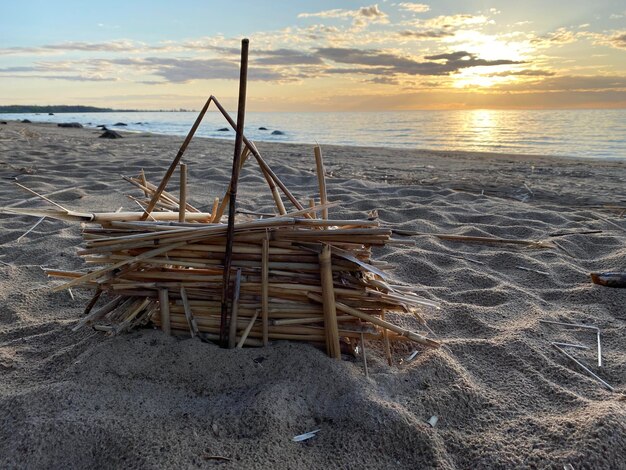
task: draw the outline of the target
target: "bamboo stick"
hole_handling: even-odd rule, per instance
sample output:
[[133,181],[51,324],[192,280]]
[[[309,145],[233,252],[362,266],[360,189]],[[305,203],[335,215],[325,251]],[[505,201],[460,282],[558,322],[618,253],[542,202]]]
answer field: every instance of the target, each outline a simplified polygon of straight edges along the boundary
[[[321,148],[318,144],[314,148],[315,159],[316,163],[318,181],[320,197],[321,204],[325,204],[327,201],[326,187],[325,176],[325,172],[322,155]],[[322,219],[328,219],[328,209],[322,209]]]
[[553,343],[552,346],[576,364],[586,372],[597,381],[607,388],[609,390],[613,392],[616,389],[609,384],[592,371],[585,365],[574,357],[565,351],[557,345]]
[[369,378],[368,367],[366,354],[365,343],[365,339],[363,334],[361,334],[360,342],[362,354],[363,363],[365,375],[366,378]]
[[[265,162],[256,148],[244,135],[243,137],[243,141],[251,150],[263,172],[268,174],[274,182],[278,186],[297,209],[302,210],[304,208],[292,194],[284,184]],[[229,123],[234,130],[236,127],[235,122],[215,97],[212,96],[213,101],[216,106]]]
[[142,169],[141,167],[139,176],[140,182],[144,188],[143,190],[144,192],[145,197],[150,197],[150,194],[146,187],[147,187],[147,181],[143,167]]
[[215,197],[214,199],[212,208],[211,213],[212,214],[210,222],[213,223],[218,223],[220,222],[220,218],[218,218],[217,214],[219,206],[220,201],[218,197]]
[[17,241],[18,243],[31,232],[39,225],[45,220],[45,217],[41,217],[34,225],[29,228],[26,232],[16,239],[16,243]]
[[229,329],[229,334],[228,347],[231,349],[236,346],[237,320],[238,320],[239,303],[241,282],[241,274],[242,270],[238,268],[235,280],[235,285],[232,304],[231,315]]
[[[388,365],[391,366],[393,365],[390,343],[389,339],[388,330],[384,328],[382,333],[383,335],[384,348],[387,361]],[[384,321],[385,319],[385,315],[383,311],[380,318]]]
[[119,306],[123,301],[122,297],[117,297],[112,300],[103,306],[96,310],[94,310],[90,313],[82,318],[72,329],[73,332],[75,332],[89,322],[96,320],[107,314]]
[[187,196],[187,164],[181,163],[179,167],[180,175],[180,185],[179,192],[180,190],[179,202],[179,209],[178,222],[185,222],[185,216]]
[[202,109],[175,157],[154,194],[150,202],[143,215],[141,220],[145,220],[152,211],[170,179],[182,157],[187,147],[191,141],[205,114],[213,98],[211,95]]
[[[324,316],[314,316],[316,317],[294,318],[281,319],[275,320],[271,320],[270,324],[275,326],[294,325],[302,325],[314,323],[324,323]],[[353,316],[349,315],[336,316],[338,322],[353,321],[356,319]]]
[[228,317],[228,312],[227,297],[230,281],[230,273],[234,231],[236,210],[236,200],[242,152],[246,100],[249,39],[243,38],[241,45],[241,59],[239,83],[238,111],[237,116],[236,136],[229,195],[229,207],[228,226],[226,234],[226,247],[224,263],[224,268],[221,321],[220,330],[220,342],[223,347],[227,347],[228,337],[227,323]]
[[[150,203],[151,197],[156,192],[157,188],[156,186],[149,182],[141,180],[141,178],[137,179],[127,177],[122,174],[122,178],[126,181],[137,187],[146,193],[147,192],[146,198],[147,196],[146,206]],[[174,207],[177,209],[180,204],[180,200],[172,194],[164,190],[161,194],[157,202],[157,204],[167,207]],[[187,202],[186,207],[187,212],[201,212],[199,210]]]
[[[232,180],[231,180],[223,198],[221,202],[215,211],[214,221],[217,222],[223,217],[224,212],[226,208],[229,204],[232,190]],[[239,171],[241,171],[250,153],[249,147],[245,147],[242,152],[240,159],[239,167]]]
[[[185,290],[184,286],[180,286],[180,294],[182,302],[183,302],[184,312],[188,322],[190,331],[191,338],[198,334],[198,328],[197,323],[193,315],[189,302],[186,290]],[[170,308],[171,311],[171,305]]]
[[83,312],[83,317],[89,315],[89,314],[99,299],[102,293],[102,289],[96,289],[96,292],[95,292],[93,297],[92,298],[86,306]]
[[14,184],[32,194],[49,203],[66,212],[70,212],[70,211],[61,205],[40,194],[35,191],[30,189],[23,185],[19,183],[15,182]]
[[[239,341],[236,346],[236,348],[242,348],[258,316],[259,312],[258,308],[254,315],[244,330]],[[265,341],[263,341],[263,345],[265,346]]]
[[[341,311],[384,328],[392,331],[400,335],[405,336],[409,339],[428,347],[437,348],[441,345],[438,342],[390,323],[339,302],[336,302],[336,308]],[[320,303],[324,302],[321,296],[310,291],[307,296],[311,299]]]
[[327,354],[331,357],[337,359],[341,359],[340,343],[339,339],[335,301],[335,295],[333,281],[333,276],[331,266],[331,250],[329,246],[325,244],[319,256],[319,261],[321,280],[322,301],[324,309],[324,318],[325,332],[327,343]]
[[263,338],[264,346],[267,346],[269,341],[268,337],[269,319],[269,241],[266,237],[263,241],[262,250],[262,288],[261,292],[262,300],[262,314]]
[[161,327],[164,333],[168,335],[171,335],[170,316],[168,289],[163,288],[159,290],[159,303],[160,307],[161,323]]
[[145,252],[140,255],[119,262],[102,269],[88,273],[65,284],[52,288],[52,292],[57,292],[76,285],[81,284],[94,279],[104,274],[109,273],[115,270],[131,263],[146,260],[164,253],[175,248],[184,246],[187,242],[179,242],[146,252]]

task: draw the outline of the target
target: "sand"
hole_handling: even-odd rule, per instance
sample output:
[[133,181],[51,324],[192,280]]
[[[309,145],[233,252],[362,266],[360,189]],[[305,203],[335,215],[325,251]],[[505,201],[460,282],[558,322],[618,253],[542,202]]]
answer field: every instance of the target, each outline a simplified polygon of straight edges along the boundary
[[[587,272],[626,269],[626,219],[604,205],[626,205],[626,161],[597,161],[542,157],[323,146],[329,176],[327,183],[330,199],[342,203],[334,215],[356,217],[377,208],[382,222],[409,230],[538,240],[555,239],[563,249],[539,250],[513,246],[458,243],[429,236],[410,237],[416,245],[387,247],[375,256],[398,266],[392,276],[415,285],[418,293],[441,304],[441,311],[425,310],[429,325],[445,346],[437,350],[420,350],[412,361],[403,360],[412,350],[397,348],[394,367],[387,366],[375,344],[369,351],[369,378],[365,378],[360,359],[331,360],[313,346],[279,341],[266,348],[229,351],[197,340],[169,337],[150,329],[111,338],[89,329],[71,332],[91,294],[83,291],[51,293],[41,266],[69,269],[85,268],[75,253],[81,242],[79,226],[49,219],[18,241],[37,219],[0,215],[0,467],[5,468],[347,468],[565,468],[626,468],[626,290],[591,285]],[[11,183],[15,180],[43,194],[65,189],[50,198],[75,210],[135,210],[125,195],[134,192],[118,175],[134,175],[143,167],[150,181],[159,182],[183,138],[132,133],[119,140],[98,139],[99,131],[10,122],[0,127],[0,207],[31,197]],[[195,138],[186,154],[192,204],[204,208],[224,192],[230,173],[232,142]],[[292,191],[304,202],[317,192],[311,146],[259,143],[260,152]],[[255,164],[245,167],[238,196],[242,210],[271,211],[272,199]],[[550,346],[551,340],[591,345],[588,351],[569,350],[617,390],[611,394]],[[568,330],[539,323],[541,319],[596,325],[602,329],[603,367],[597,367],[593,332]],[[296,444],[292,436],[320,428],[315,438]],[[551,239],[551,234],[601,229],[601,233],[565,235]],[[426,423],[432,415],[439,418],[435,427]],[[38,200],[22,207],[43,206]]]

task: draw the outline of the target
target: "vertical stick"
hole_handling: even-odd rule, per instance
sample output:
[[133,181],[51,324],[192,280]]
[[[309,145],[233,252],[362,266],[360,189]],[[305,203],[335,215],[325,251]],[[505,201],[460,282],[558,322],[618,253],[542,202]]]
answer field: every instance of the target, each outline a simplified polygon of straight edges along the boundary
[[145,197],[150,197],[149,191],[146,189],[148,185],[147,186],[147,181],[145,175],[144,169],[142,168],[141,168],[139,177],[140,179],[141,185],[145,188],[143,189],[144,191]]
[[248,55],[249,41],[247,38],[242,40],[241,60],[239,90],[236,137],[230,186],[229,215],[227,231],[221,304],[220,329],[220,343],[222,347],[226,347],[228,338],[228,293],[230,281],[230,269],[232,261],[232,253],[236,207],[236,199],[242,149],[244,125],[247,83]]
[[[327,204],[327,198],[325,178],[325,171],[323,163],[321,148],[318,144],[314,149],[317,171],[318,181],[320,196],[320,204]],[[328,208],[324,208],[322,211],[322,219],[328,219]]]
[[217,212],[219,205],[219,198],[215,197],[213,204],[213,206],[211,212],[211,223],[219,223],[219,220],[217,220]]
[[336,359],[341,359],[341,354],[337,321],[335,299],[332,270],[331,249],[329,245],[324,245],[319,256],[324,318],[324,323],[328,349],[328,355]]
[[187,294],[184,286],[181,286],[180,293],[183,304],[185,315],[187,319],[190,328],[191,338],[192,338],[199,333],[197,323],[194,317],[189,303]]
[[234,290],[230,322],[229,331],[229,335],[228,348],[234,348],[236,344],[237,323],[238,317],[238,311],[239,301],[241,282],[241,267],[237,271]]
[[[389,339],[388,333],[388,329],[383,329],[383,336],[385,352],[387,360],[389,366],[392,366],[392,358]],[[381,320],[385,321],[385,314],[383,311],[381,314]]]
[[269,342],[269,239],[265,238],[263,241],[262,252],[262,321],[263,345],[266,346]]
[[165,334],[170,335],[171,333],[170,316],[169,301],[168,288],[160,288],[159,291],[159,299],[161,318],[161,328]]
[[596,332],[597,334],[597,349],[598,363],[598,367],[602,367],[602,355],[601,344],[600,333],[600,329],[598,328]]
[[[315,207],[316,203],[314,198],[310,198],[309,201],[309,207],[311,208]],[[312,212],[314,213],[310,213],[316,218],[317,218],[317,212]]]
[[360,344],[361,344],[362,355],[364,370],[366,378],[369,378],[367,361],[366,354],[365,345],[365,341],[363,333],[361,333],[361,340]]
[[185,215],[187,195],[187,164],[181,163],[179,167],[180,173],[180,184],[179,207],[179,222],[185,222]]

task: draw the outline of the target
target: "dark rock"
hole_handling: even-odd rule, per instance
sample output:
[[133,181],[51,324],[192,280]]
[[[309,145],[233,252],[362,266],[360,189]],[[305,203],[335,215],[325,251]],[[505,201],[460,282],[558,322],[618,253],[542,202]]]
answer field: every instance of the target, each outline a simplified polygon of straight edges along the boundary
[[116,126],[118,127],[123,126],[127,126],[127,124],[122,122],[117,122],[119,123],[116,123],[112,126]]
[[145,123],[141,122],[136,122],[133,124],[138,125],[142,125]]
[[83,125],[79,123],[75,122],[70,122],[72,123],[58,123],[57,125],[58,127],[67,128],[83,128]]
[[279,130],[275,130],[270,134],[273,135],[284,135],[285,133]]
[[107,129],[105,129],[104,133],[99,136],[99,138],[115,139],[119,138],[123,138],[123,136],[115,131]]
[[5,125],[9,124],[6,122],[8,121],[1,121],[0,124]]
[[47,114],[50,115],[50,116],[55,114],[51,112]]
[[224,127],[224,128],[217,129],[218,132],[227,132],[231,129],[227,128]]
[[98,125],[95,127],[99,128],[106,129],[106,125]]
[[24,119],[20,122],[25,123],[31,123],[33,122],[27,119]]
[[260,130],[264,131],[269,130],[265,127],[259,127],[258,130]]

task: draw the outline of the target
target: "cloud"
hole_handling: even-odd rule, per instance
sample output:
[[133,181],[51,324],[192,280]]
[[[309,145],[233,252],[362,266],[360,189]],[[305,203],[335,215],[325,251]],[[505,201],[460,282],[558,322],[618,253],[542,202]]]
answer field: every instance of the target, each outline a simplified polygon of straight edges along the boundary
[[355,10],[337,9],[327,10],[314,13],[302,13],[298,14],[298,18],[308,18],[312,17],[327,18],[339,18],[341,19],[352,18],[355,26],[363,26],[369,23],[389,23],[388,15],[379,9],[378,4],[369,6],[361,7]]
[[130,52],[140,50],[137,44],[124,40],[117,40],[104,43],[70,42],[32,47],[18,47],[0,48],[0,55],[44,54],[60,52],[82,51],[97,52]]
[[618,89],[626,91],[626,76],[560,76],[546,79],[532,86],[533,89],[546,90],[571,91],[587,91],[610,90]]
[[398,32],[398,35],[404,38],[409,38],[422,40],[435,39],[441,39],[439,38],[454,36],[455,33],[451,31],[441,30],[433,30],[415,31],[406,30]]
[[[161,77],[170,83],[186,83],[195,80],[221,79],[226,80],[237,80],[239,76],[239,64],[234,61],[219,59],[200,59],[170,58],[148,57],[149,58],[127,61],[127,65],[135,65],[148,70],[152,74]],[[249,80],[267,81],[272,80],[283,80],[288,78],[283,74],[264,67],[256,67],[249,70]],[[120,64],[124,62],[118,60],[110,62]]]
[[468,27],[475,28],[480,25],[493,23],[494,22],[484,15],[458,14],[453,15],[441,15],[436,17],[425,19],[414,19],[403,24],[419,28],[427,29],[456,28],[463,28]]
[[430,10],[429,6],[425,4],[417,3],[402,2],[397,5],[400,9],[410,11],[414,13],[421,13],[426,12]]
[[616,34],[611,37],[610,38],[610,42],[613,46],[613,47],[626,49],[626,32],[622,32]]
[[371,83],[389,85],[398,85],[401,83],[395,78],[391,77],[379,76],[381,77],[376,77],[366,80],[366,82]]
[[548,47],[556,45],[561,45],[576,42],[580,37],[584,37],[587,33],[574,31],[561,27],[555,31],[542,36],[533,38],[530,42],[537,47]]
[[301,65],[310,65],[321,64],[322,60],[318,56],[302,51],[290,49],[278,49],[272,50],[259,51],[256,53],[262,57],[253,59],[254,64],[271,65],[286,65],[290,66]]
[[[469,67],[519,64],[523,62],[504,59],[496,60],[479,59],[476,55],[465,51],[460,51],[451,53],[426,56],[427,62],[421,62],[408,57],[404,57],[393,53],[376,50],[365,50],[349,48],[318,48],[317,53],[325,59],[337,63],[364,66],[355,70],[360,73],[381,74],[434,75],[449,75]],[[331,70],[327,73],[339,73]]]
[[489,76],[496,77],[519,76],[530,76],[539,77],[554,76],[555,72],[548,71],[544,70],[532,69],[525,69],[523,70],[512,70],[500,72],[499,73],[489,74]]
[[581,33],[586,37],[590,38],[595,45],[606,46],[619,49],[626,49],[626,30],[614,30],[603,33],[585,32]]
[[596,92],[612,90],[617,90],[626,92],[626,76],[602,76],[598,75],[588,76],[577,76],[569,75],[567,76],[559,76],[549,77],[543,80],[530,83],[511,83],[503,84],[497,87],[499,90],[521,92]]
[[[48,78],[60,80],[79,81],[116,81],[118,76],[122,76],[129,81],[135,79],[138,83],[148,84],[167,83],[181,84],[196,80],[239,80],[239,61],[216,58],[210,59],[157,57],[140,58],[127,57],[112,59],[92,59],[56,62],[41,62],[34,66],[26,67],[12,67],[0,70],[1,77],[11,72],[13,78]],[[290,70],[284,71],[263,65],[251,67],[249,71],[249,80],[266,81],[283,81],[299,79],[298,70],[294,71]],[[276,56],[278,63],[286,51],[278,49]],[[157,80],[145,77],[150,75],[163,80]],[[28,73],[37,72],[36,76]]]
[[114,77],[87,76],[85,75],[61,75],[39,74],[8,74],[0,73],[0,79],[5,78],[10,78],[23,80],[26,79],[34,79],[57,80],[87,82],[93,82],[118,81],[118,79]]

